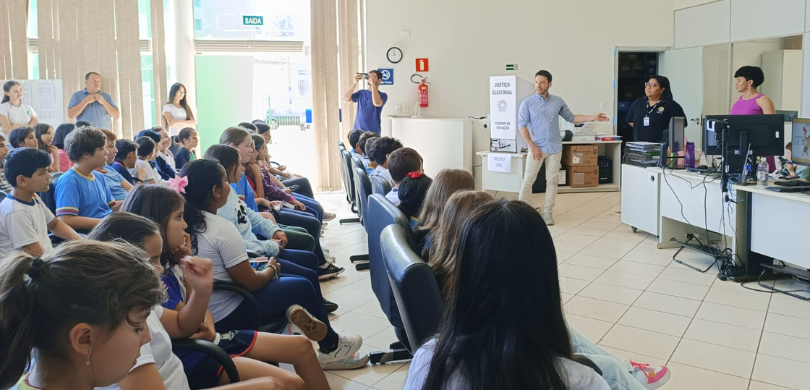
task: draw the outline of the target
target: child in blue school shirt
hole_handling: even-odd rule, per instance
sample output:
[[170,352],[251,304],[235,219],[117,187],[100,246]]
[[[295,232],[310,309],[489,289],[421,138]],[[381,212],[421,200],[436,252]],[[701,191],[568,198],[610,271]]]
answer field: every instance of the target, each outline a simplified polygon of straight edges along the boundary
[[400,184],[398,193],[400,201],[399,209],[408,217],[412,229],[415,229],[418,223],[418,219],[419,213],[424,202],[428,191],[433,181],[430,177],[418,172],[410,172],[407,176]]
[[101,130],[90,127],[84,127],[75,130],[68,135],[65,141],[65,145],[68,155],[74,166],[62,175],[57,181],[55,195],[57,217],[75,230],[89,230],[96,226],[100,220],[121,207],[114,199],[103,175],[95,170],[105,166],[108,152],[105,148],[107,137]]

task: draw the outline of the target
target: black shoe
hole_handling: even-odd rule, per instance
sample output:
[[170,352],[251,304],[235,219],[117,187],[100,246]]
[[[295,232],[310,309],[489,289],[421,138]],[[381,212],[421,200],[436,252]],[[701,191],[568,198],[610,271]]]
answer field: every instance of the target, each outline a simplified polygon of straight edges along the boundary
[[345,271],[345,268],[336,266],[336,265],[330,263],[326,268],[318,268],[318,276],[319,280],[323,280],[328,279],[335,277],[341,273]]
[[323,300],[325,308],[325,310],[328,312],[326,313],[331,313],[337,310],[338,308],[338,304],[334,303],[325,299]]

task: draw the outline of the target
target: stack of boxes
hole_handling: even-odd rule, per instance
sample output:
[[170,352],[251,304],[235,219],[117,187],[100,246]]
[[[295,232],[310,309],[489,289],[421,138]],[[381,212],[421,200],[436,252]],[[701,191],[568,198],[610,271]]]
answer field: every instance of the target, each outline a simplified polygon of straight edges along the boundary
[[598,145],[574,145],[563,145],[563,149],[562,164],[567,176],[567,184],[572,187],[597,187],[599,183]]

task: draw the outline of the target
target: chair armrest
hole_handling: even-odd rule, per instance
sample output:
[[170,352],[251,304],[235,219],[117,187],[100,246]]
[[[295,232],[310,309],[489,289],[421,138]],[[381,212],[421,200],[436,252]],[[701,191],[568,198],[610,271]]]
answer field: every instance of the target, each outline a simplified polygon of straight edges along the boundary
[[246,289],[242,286],[231,282],[226,282],[218,281],[213,283],[213,291],[226,291],[240,295],[252,308],[252,312],[256,313],[255,319],[253,321],[252,325],[248,325],[251,329],[256,330],[261,326],[262,322],[258,303],[255,297]]
[[172,350],[181,350],[199,352],[203,353],[212,357],[221,365],[222,365],[231,383],[235,383],[240,381],[238,371],[231,357],[220,347],[206,340],[194,339],[172,339]]
[[262,257],[260,253],[251,250],[247,250],[246,252],[249,257],[249,258],[253,259],[254,258]]
[[281,164],[277,162],[273,161],[270,161],[270,165],[271,164],[275,165],[276,168],[280,166],[281,166]]

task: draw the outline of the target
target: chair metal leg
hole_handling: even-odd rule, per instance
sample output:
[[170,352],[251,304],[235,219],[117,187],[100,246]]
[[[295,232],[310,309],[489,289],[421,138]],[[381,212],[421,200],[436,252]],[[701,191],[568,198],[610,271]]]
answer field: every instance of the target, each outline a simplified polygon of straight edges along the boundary
[[363,261],[367,262],[369,260],[369,256],[368,254],[364,254],[362,255],[356,255],[350,256],[350,261],[353,263],[359,261]]
[[342,225],[346,223],[359,223],[361,219],[357,218],[345,218],[347,219],[343,219],[339,220],[339,224]]
[[355,265],[355,269],[359,271],[360,270],[366,270],[370,269],[370,267],[369,263],[365,262],[366,263],[358,263]]
[[413,357],[409,351],[405,349],[394,349],[387,351],[377,351],[370,353],[370,361],[372,365],[377,364],[384,364],[399,361],[411,360]]

